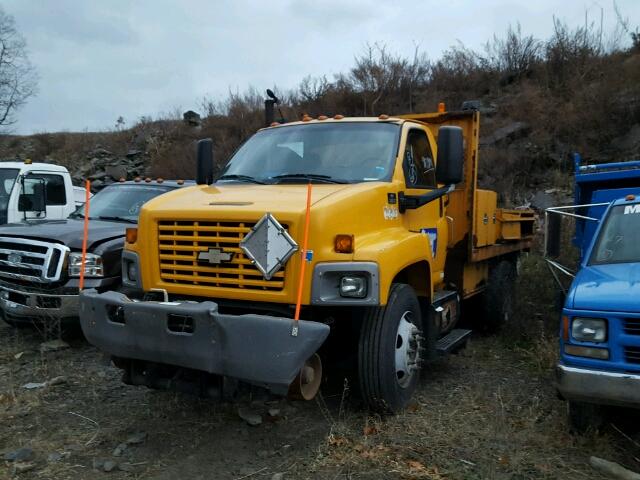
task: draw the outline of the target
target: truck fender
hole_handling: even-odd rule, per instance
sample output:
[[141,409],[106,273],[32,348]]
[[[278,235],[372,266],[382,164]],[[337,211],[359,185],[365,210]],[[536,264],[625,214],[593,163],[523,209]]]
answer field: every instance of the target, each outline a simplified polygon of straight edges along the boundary
[[[364,239],[359,239],[354,256],[354,261],[372,261],[377,263],[379,267],[380,293],[380,305],[386,305],[392,283],[398,278],[408,278],[410,283],[415,289],[418,296],[431,298],[432,293],[431,270],[432,259],[428,239],[425,235],[414,233],[407,234],[406,230],[398,228],[398,236],[392,232],[383,239],[378,238]],[[426,281],[422,281],[420,271],[423,271]]]

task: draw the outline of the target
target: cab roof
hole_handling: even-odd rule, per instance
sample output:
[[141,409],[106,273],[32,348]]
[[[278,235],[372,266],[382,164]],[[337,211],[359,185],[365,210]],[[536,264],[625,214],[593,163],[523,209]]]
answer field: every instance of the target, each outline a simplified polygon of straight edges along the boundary
[[57,172],[61,172],[65,173],[68,172],[66,167],[54,164],[38,162],[28,163],[16,161],[0,161],[0,169],[9,169],[42,170]]
[[190,186],[195,186],[195,180],[161,180],[159,183],[156,178],[148,182],[143,179],[138,181],[133,180],[123,181],[125,182],[117,181],[104,186],[104,188],[111,186],[124,185],[153,186],[163,186],[173,188],[180,188]]
[[392,117],[390,116],[385,118],[375,117],[342,117],[338,118],[332,117],[328,117],[322,120],[315,118],[311,118],[308,120],[295,121],[266,127],[260,130],[275,128],[280,128],[289,126],[313,124],[340,123],[390,123],[401,124],[407,120],[397,117]]

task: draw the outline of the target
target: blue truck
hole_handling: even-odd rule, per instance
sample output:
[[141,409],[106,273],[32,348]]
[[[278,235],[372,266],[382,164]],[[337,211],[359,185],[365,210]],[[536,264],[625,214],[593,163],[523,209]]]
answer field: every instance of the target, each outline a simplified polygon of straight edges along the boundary
[[[574,277],[567,289],[560,324],[560,353],[556,373],[558,393],[567,401],[569,422],[572,429],[579,432],[598,427],[604,419],[602,406],[640,408],[640,161],[621,162],[593,165],[583,165],[579,155],[575,154],[575,205],[549,208],[546,212],[546,225],[545,252],[552,272],[561,285],[560,277],[564,274]],[[578,267],[575,271],[562,265],[557,259],[560,254],[560,226],[562,215],[575,218],[575,232],[572,240],[579,253]]]

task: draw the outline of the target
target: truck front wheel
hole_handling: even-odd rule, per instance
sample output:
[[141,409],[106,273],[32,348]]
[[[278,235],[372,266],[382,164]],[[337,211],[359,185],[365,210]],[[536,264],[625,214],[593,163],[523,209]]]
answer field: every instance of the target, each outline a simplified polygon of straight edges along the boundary
[[387,305],[370,309],[365,315],[360,334],[359,342],[358,363],[360,389],[364,401],[371,410],[381,413],[397,413],[407,406],[418,385],[419,371],[422,361],[423,337],[422,315],[417,297],[412,287],[405,284],[392,284]]
[[570,428],[573,433],[579,434],[583,434],[590,430],[597,430],[604,425],[604,418],[601,406],[587,403],[572,401],[567,401],[567,414]]

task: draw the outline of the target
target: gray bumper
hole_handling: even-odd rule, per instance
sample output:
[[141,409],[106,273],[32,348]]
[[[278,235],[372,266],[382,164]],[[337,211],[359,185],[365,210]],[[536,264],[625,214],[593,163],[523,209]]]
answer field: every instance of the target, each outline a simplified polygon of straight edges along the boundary
[[568,400],[581,401],[592,403],[627,407],[640,408],[640,375],[625,373],[618,373],[593,370],[558,365],[556,369],[557,387],[562,396]]
[[[189,302],[139,302],[131,300],[121,293],[111,291],[100,294],[93,290],[85,290],[80,297],[80,318],[82,329],[88,341],[108,353],[117,357],[168,364],[231,377],[253,384],[266,387],[276,393],[284,394],[305,362],[321,345],[329,334],[329,326],[318,322],[300,321],[298,335],[292,336],[292,319],[252,314],[240,315],[219,314],[217,303],[207,301],[199,303]],[[192,325],[191,332],[178,332],[171,330],[168,323],[177,318],[188,318]]]
[[15,288],[4,286],[0,286],[0,308],[5,318],[11,322],[28,322],[32,320],[54,320],[77,317],[79,312],[79,306],[78,295],[69,295],[38,293],[31,292]]

